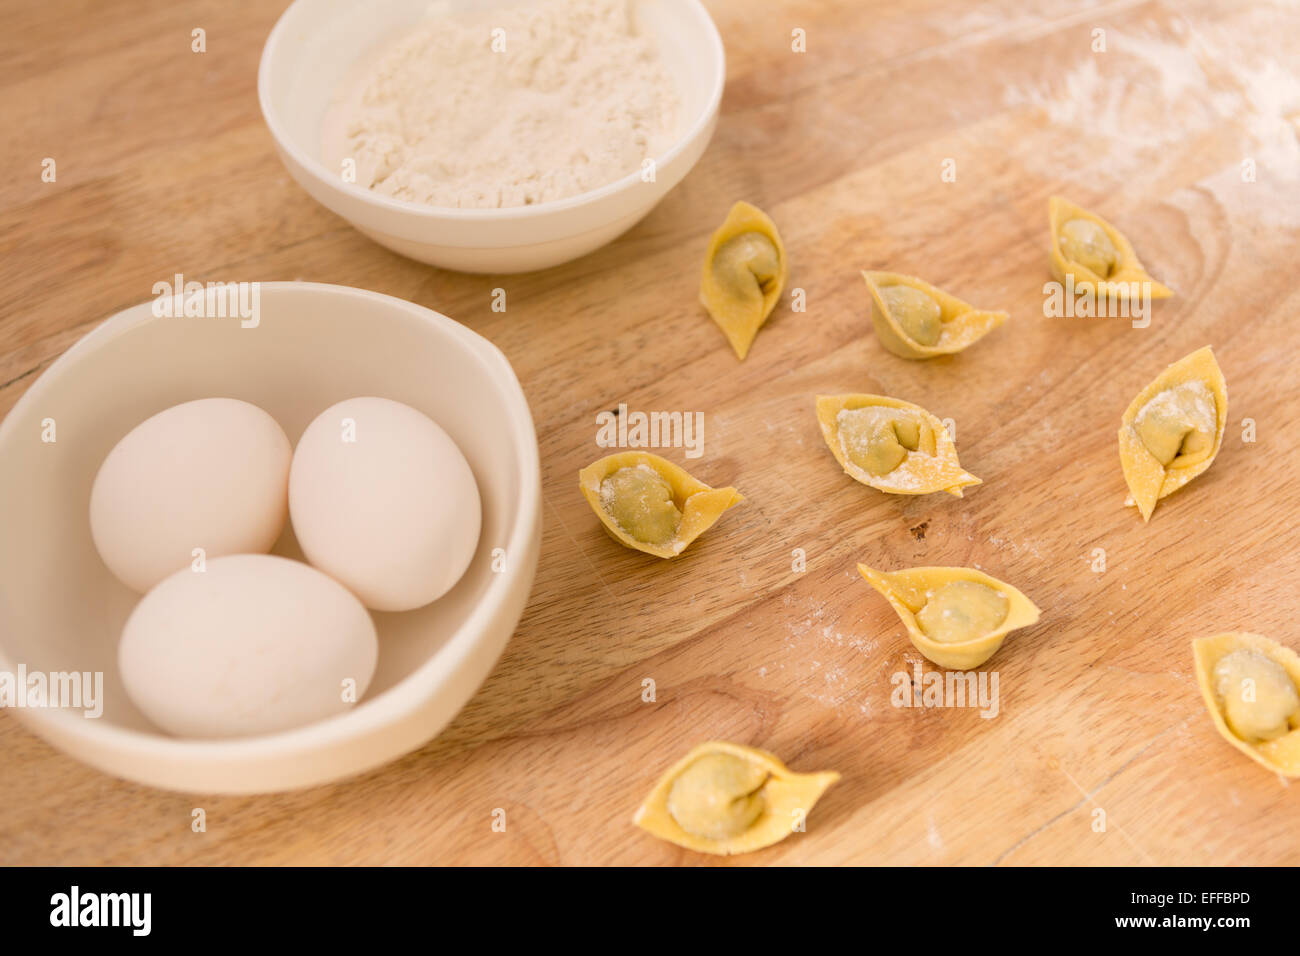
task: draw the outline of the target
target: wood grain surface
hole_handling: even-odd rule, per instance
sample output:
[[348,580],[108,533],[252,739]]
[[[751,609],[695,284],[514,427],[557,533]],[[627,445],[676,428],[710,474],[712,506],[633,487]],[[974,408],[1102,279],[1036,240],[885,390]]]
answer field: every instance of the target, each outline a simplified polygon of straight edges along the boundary
[[[1189,640],[1223,630],[1248,629],[1300,648],[1297,540],[1300,524],[1297,252],[1300,248],[1300,9],[1287,3],[1119,2],[1088,7],[1068,0],[841,2],[708,0],[728,49],[728,82],[718,134],[697,169],[643,222],[613,245],[568,266],[519,277],[463,276],[409,262],[371,243],[296,187],[274,155],[254,94],[259,50],[283,2],[4,2],[0,57],[6,136],[0,139],[0,413],[75,339],[173,274],[228,280],[308,279],[364,287],[432,306],[490,337],[511,359],[531,402],[542,450],[545,534],[535,592],[517,632],[485,686],[437,741],[381,770],[328,787],[253,799],[177,795],[123,783],[73,762],[0,713],[0,863],[683,864],[717,862],[656,840],[629,823],[659,773],[695,743],[716,737],[768,748],[797,770],[839,770],[843,777],[809,816],[807,832],[729,864],[1251,864],[1300,862],[1300,809],[1288,783],[1248,761],[1217,737],[1194,685]],[[892,676],[919,660],[892,611],[855,573],[858,560],[877,566],[975,565],[1022,588],[1044,610],[1040,624],[1014,634],[984,669],[999,672],[999,712],[891,707]],[[664,562],[618,546],[605,535],[576,487],[577,470],[598,456],[596,414],[623,401],[632,409],[705,413],[704,457],[664,452],[710,484],[735,484],[747,498],[677,560]],[[1231,394],[1227,439],[1213,468],[1158,508],[1149,526],[1127,508],[1114,435],[1126,403],[1167,364],[1211,343]],[[962,464],[985,481],[962,498],[879,495],[844,476],[823,444],[811,406],[818,392],[889,393],[956,420]],[[1178,294],[1155,307],[1152,324],[1044,317],[1047,198],[1060,192],[1126,230],[1148,268]],[[760,205],[780,225],[806,312],[779,305],[742,365],[697,303],[698,264],[710,232],[737,198]],[[886,354],[871,328],[861,268],[915,273],[980,306],[1011,312],[1009,323],[963,355],[915,364]],[[490,311],[495,287],[507,289],[508,312]],[[42,158],[57,160],[57,182],[41,181]],[[202,27],[208,52],[191,53],[191,30]],[[206,810],[207,832],[191,832],[194,807]],[[807,53],[790,49],[794,29],[806,30]]]

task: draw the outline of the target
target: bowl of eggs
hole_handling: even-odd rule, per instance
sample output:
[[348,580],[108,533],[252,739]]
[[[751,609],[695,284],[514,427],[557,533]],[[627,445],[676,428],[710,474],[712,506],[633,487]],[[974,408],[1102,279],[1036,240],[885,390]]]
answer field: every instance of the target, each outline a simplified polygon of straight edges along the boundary
[[[37,733],[73,757],[117,776],[166,789],[213,793],[270,792],[324,783],[378,766],[423,745],[448,723],[487,677],[521,617],[535,575],[540,539],[540,478],[537,443],[526,399],[506,359],[489,341],[443,315],[400,299],[342,286],[287,282],[256,285],[250,311],[225,310],[211,290],[143,303],[111,317],[66,352],[23,394],[0,428],[0,672],[43,683],[47,691],[12,710]],[[61,700],[54,690],[71,682],[100,689],[94,702]]]

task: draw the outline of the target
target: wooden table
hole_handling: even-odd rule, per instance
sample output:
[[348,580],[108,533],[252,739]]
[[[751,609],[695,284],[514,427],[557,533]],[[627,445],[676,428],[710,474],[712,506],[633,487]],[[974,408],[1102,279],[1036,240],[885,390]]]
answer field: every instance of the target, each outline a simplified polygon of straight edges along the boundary
[[[5,3],[0,52],[6,121],[0,182],[0,413],[75,339],[176,272],[207,279],[310,279],[370,288],[437,308],[491,338],[512,360],[533,407],[541,447],[546,528],[537,583],[520,628],[485,686],[440,738],[387,768],[332,786],[256,799],[176,795],[119,782],[70,760],[0,714],[0,863],[710,863],[631,827],[631,815],[662,770],[695,743],[716,737],[773,749],[796,769],[843,773],[798,835],[742,863],[1170,864],[1300,862],[1300,809],[1286,782],[1241,757],[1216,735],[1196,689],[1188,641],[1220,630],[1249,629],[1300,647],[1296,544],[1300,527],[1297,251],[1300,247],[1300,80],[1300,11],[1267,4],[1116,2],[1081,11],[1069,0],[825,2],[709,0],[730,56],[721,124],[705,159],[650,217],[610,247],[568,266],[518,277],[462,276],[422,266],[384,251],[312,201],[283,170],[259,115],[254,85],[260,47],[282,4],[145,2]],[[925,564],[976,565],[1023,588],[1044,609],[1041,624],[1014,635],[986,667],[1000,674],[1000,712],[893,708],[891,677],[918,661],[895,616],[855,572],[856,561],[889,568]],[[705,412],[704,457],[685,463],[707,483],[737,485],[747,498],[680,559],[665,563],[617,546],[602,532],[576,487],[576,471],[598,455],[595,414],[623,402],[632,409]],[[1114,433],[1127,402],[1170,361],[1213,343],[1232,395],[1227,438],[1214,468],[1143,522],[1127,508]],[[814,394],[863,390],[907,398],[957,422],[962,463],[985,481],[962,498],[882,496],[845,477],[822,443],[811,408]],[[1142,330],[1124,321],[1044,318],[1047,197],[1059,192],[1093,208],[1128,232],[1151,272],[1178,291]],[[780,224],[807,312],[780,306],[741,365],[696,302],[699,261],[710,232],[737,198],[758,203]],[[961,357],[913,364],[884,353],[870,328],[862,267],[917,273],[975,303],[1011,312],[1008,325]],[[491,311],[493,288],[508,289],[508,313]],[[192,29],[206,30],[207,53],[191,53]],[[807,53],[791,52],[793,29],[806,30]],[[207,832],[191,832],[194,807],[206,810]],[[57,181],[41,181],[43,158],[56,159]],[[1256,422],[1257,442],[1241,440],[1245,418]]]

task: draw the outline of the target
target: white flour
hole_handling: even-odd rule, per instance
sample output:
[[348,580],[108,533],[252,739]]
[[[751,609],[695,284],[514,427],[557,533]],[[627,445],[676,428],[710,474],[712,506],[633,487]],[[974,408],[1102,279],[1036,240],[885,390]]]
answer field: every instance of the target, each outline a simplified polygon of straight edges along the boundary
[[461,12],[436,7],[424,22],[358,65],[342,85],[324,122],[324,158],[331,167],[342,171],[345,158],[355,159],[357,183],[388,196],[438,206],[470,208],[512,207],[552,201],[594,189],[634,172],[672,145],[681,104],[653,39],[636,33],[630,0],[543,0],[525,5]]
[[[1276,29],[1276,15],[1265,2],[1241,7],[1242,27],[1239,31],[1198,30],[1175,12],[1164,22],[1106,31],[1108,53],[1089,53],[1085,34],[1077,56],[1056,66],[1048,78],[1003,87],[1003,105],[1038,107],[1053,126],[1070,133],[1083,147],[1084,159],[1107,156],[1105,167],[1120,183],[1132,186],[1135,179],[1161,173],[1160,156],[1195,145],[1198,136],[1212,135],[1217,142],[1239,142],[1239,152],[1225,172],[1223,186],[1235,190],[1234,208],[1250,195],[1241,193],[1240,159],[1253,156],[1273,180],[1294,181],[1300,168],[1300,79],[1289,65],[1259,53],[1259,38]],[[1295,226],[1300,205],[1268,201],[1268,191],[1257,190],[1264,202],[1259,210],[1277,225]],[[1053,175],[1061,175],[1060,154],[1047,158]],[[1102,167],[1089,167],[1098,175]]]

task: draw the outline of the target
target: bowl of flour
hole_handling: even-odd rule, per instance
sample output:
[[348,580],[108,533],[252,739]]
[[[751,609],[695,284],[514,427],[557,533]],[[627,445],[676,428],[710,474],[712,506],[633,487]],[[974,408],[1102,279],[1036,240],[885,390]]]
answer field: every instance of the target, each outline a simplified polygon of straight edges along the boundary
[[288,171],[309,194],[374,240],[410,258],[459,271],[500,273],[540,270],[584,255],[615,239],[647,214],[691,169],[713,137],[724,80],[725,56],[718,32],[699,0],[377,0],[363,5],[350,0],[295,0],[267,39],[259,71],[259,96],[264,117]]

